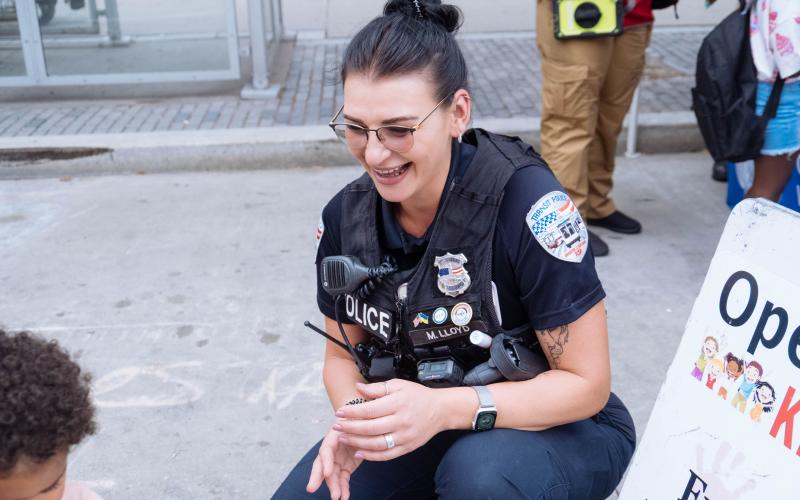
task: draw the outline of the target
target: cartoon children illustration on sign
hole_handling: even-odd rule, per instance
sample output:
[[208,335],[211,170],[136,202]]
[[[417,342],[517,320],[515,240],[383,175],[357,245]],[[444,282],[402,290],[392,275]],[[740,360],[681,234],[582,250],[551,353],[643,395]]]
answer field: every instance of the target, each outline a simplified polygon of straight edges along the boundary
[[717,339],[711,336],[707,336],[705,340],[698,359],[695,364],[694,368],[690,374],[699,381],[702,381],[702,376],[707,364],[717,353],[719,349],[719,345]]
[[718,358],[714,358],[709,361],[706,372],[706,385],[709,389],[713,390],[715,384],[720,375],[724,371],[724,366],[722,360]]
[[772,412],[776,397],[775,389],[767,382],[763,381],[759,381],[756,385],[752,398],[754,405],[749,413],[751,419],[755,422],[760,422],[761,420],[762,414]]
[[731,406],[737,408],[741,414],[745,412],[747,402],[756,385],[760,380],[760,378],[763,374],[763,369],[759,363],[755,361],[750,361],[746,366],[743,380],[736,394],[731,402]]
[[737,357],[730,352],[724,357],[725,362],[724,375],[719,387],[718,394],[723,400],[727,400],[728,390],[729,387],[733,387],[736,381],[744,372],[744,360]]

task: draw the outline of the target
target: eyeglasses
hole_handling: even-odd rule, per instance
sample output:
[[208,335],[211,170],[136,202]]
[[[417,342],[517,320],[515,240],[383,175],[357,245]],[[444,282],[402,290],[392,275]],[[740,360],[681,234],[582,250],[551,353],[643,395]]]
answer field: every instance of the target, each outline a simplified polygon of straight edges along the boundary
[[448,99],[454,94],[451,93],[437,104],[432,111],[413,127],[390,125],[372,129],[351,123],[336,123],[336,119],[342,114],[343,104],[328,124],[336,135],[340,139],[353,151],[359,151],[365,148],[368,142],[370,132],[375,132],[378,139],[386,148],[398,153],[404,153],[410,150],[414,145],[413,135],[432,114]]

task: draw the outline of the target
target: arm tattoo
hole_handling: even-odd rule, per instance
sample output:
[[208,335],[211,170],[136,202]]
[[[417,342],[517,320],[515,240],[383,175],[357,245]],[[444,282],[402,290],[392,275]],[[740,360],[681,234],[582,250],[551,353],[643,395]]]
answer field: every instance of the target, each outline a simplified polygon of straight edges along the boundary
[[561,326],[543,330],[537,330],[536,332],[549,353],[556,368],[559,368],[559,361],[565,350],[565,348],[569,338],[569,332],[568,325],[561,325]]

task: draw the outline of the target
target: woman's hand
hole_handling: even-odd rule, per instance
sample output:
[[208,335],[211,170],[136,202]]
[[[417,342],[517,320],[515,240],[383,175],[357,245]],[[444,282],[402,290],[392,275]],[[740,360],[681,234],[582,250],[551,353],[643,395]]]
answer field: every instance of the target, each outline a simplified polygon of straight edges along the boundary
[[350,496],[349,480],[351,475],[364,459],[355,457],[356,449],[340,442],[341,432],[331,429],[322,441],[318,454],[313,464],[306,490],[310,493],[317,491],[324,480],[328,487],[332,500],[347,500]]
[[441,398],[436,398],[435,390],[413,382],[400,379],[393,379],[389,381],[370,384],[356,384],[357,388],[365,398],[373,400],[361,404],[344,406],[335,413],[339,419],[332,429],[342,432],[338,439],[341,444],[357,451],[355,457],[373,461],[383,461],[390,460],[419,448],[445,427],[440,408]]

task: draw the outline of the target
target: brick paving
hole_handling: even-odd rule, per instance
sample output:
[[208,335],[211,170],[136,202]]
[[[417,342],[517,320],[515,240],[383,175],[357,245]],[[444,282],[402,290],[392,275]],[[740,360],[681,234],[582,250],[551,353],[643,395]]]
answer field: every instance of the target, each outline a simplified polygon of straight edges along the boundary
[[[278,97],[267,100],[242,100],[235,96],[204,97],[139,101],[63,101],[0,104],[0,137],[53,135],[150,132],[166,130],[198,130],[285,126],[321,125],[326,123],[342,101],[342,90],[338,80],[338,65],[346,45],[346,40],[312,40],[296,42],[284,86]],[[474,116],[478,118],[515,118],[540,116],[541,77],[535,39],[529,35],[491,37],[477,36],[463,37],[461,44],[470,69]],[[694,60],[704,33],[688,30],[684,32],[655,31],[648,54],[648,64],[641,87],[640,113],[690,111],[690,89],[693,84]]]

